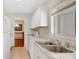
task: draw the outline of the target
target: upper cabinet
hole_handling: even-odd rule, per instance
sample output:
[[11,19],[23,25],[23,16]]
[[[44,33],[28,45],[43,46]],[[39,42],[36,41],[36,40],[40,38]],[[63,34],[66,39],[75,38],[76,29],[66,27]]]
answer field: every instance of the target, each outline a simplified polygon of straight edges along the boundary
[[47,27],[48,25],[48,12],[46,8],[45,7],[41,7],[37,9],[33,15],[31,21],[31,28],[33,29],[39,27]]

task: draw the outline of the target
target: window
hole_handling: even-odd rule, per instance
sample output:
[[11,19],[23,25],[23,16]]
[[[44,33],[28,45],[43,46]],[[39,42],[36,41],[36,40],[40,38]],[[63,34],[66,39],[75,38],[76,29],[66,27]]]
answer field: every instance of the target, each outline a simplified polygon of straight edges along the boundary
[[72,7],[69,7],[51,16],[51,33],[53,34],[57,34],[65,36],[75,36],[76,35],[76,31],[75,27],[76,27],[75,23],[76,19],[75,16],[76,18],[75,14],[76,10],[75,12],[75,6],[70,6]]

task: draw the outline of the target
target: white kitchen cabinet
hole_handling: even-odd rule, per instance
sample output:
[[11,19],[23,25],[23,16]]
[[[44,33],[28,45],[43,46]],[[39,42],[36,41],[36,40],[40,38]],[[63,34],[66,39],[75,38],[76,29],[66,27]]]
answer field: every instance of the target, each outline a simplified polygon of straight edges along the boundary
[[27,44],[26,48],[27,46],[27,51],[31,51],[29,50],[30,48],[30,37],[28,37],[26,44],[27,42],[26,46]]
[[40,53],[39,49],[35,44],[34,49],[34,59],[40,59]]
[[[47,53],[40,48],[41,46],[40,47],[36,45],[35,46],[34,52],[35,51],[34,55],[35,59],[51,59],[51,58],[50,55],[49,57]],[[53,58],[52,57],[52,59],[53,59]]]
[[36,26],[35,27],[36,24],[35,17],[34,13],[31,20],[31,27],[33,30]]
[[30,42],[29,48],[31,59],[40,59],[39,49],[34,42],[33,43],[31,39]]
[[29,46],[29,50],[31,59],[34,59],[34,43],[30,40]]
[[48,12],[46,8],[45,7],[42,7],[38,8],[35,12],[32,17],[31,24],[31,28],[42,27],[47,27],[48,25]]
[[32,38],[30,40],[29,46],[29,50],[31,58],[32,59],[51,59],[46,52],[44,52],[40,47],[42,46],[39,46],[35,43],[37,42],[34,42],[31,40]]

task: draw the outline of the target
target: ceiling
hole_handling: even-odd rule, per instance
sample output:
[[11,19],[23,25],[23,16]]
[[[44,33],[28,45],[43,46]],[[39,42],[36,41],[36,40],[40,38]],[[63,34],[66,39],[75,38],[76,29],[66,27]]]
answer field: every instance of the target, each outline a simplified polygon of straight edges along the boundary
[[4,8],[3,6],[4,12],[5,13],[30,13],[34,12],[34,10],[46,1],[48,0],[24,0],[20,1],[14,0],[3,0],[3,4]]

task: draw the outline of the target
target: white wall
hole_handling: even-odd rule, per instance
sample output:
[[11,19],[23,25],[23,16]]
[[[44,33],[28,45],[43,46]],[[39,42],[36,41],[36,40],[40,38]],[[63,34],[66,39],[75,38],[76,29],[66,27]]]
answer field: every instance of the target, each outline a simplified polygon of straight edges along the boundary
[[27,15],[24,21],[24,33],[25,31],[24,36],[25,41],[23,42],[25,42],[24,45],[27,49],[27,44],[28,40],[27,42],[28,37],[28,34],[32,33],[30,31],[30,27],[31,23],[30,25],[31,21],[31,15]]
[[75,11],[73,12],[68,13],[70,14],[64,15],[65,17],[61,18],[65,20],[62,20],[62,27],[63,25],[62,29],[61,27],[62,31],[60,34],[63,35],[67,36],[65,35],[70,36],[75,36]]

